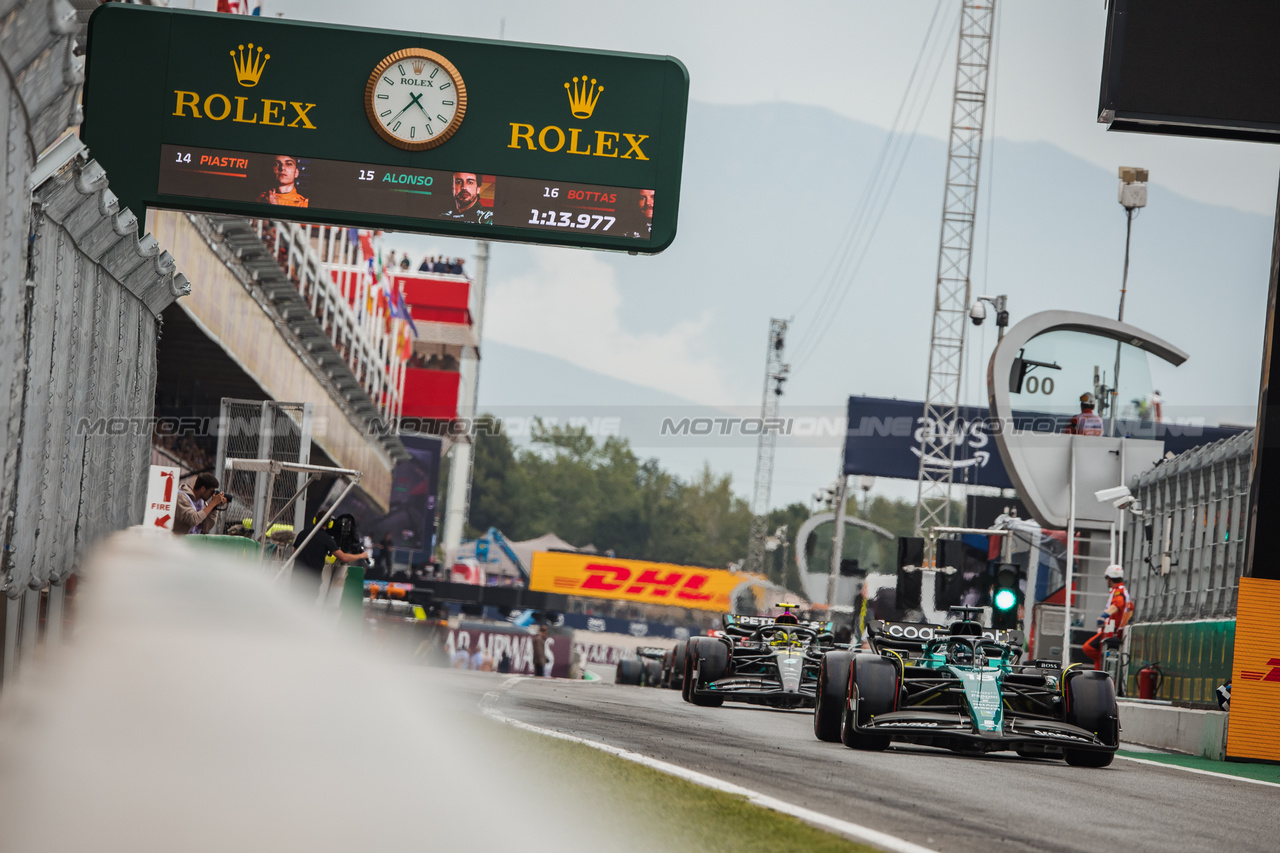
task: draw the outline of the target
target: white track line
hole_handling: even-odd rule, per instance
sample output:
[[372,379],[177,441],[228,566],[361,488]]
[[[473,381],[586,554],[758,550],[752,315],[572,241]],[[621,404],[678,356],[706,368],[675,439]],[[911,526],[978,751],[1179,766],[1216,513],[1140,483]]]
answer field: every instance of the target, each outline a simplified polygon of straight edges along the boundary
[[743,797],[755,805],[794,817],[809,823],[867,843],[892,853],[936,853],[930,849],[873,829],[791,804],[771,796],[698,772],[617,747],[522,722],[508,717],[492,707],[499,694],[486,693],[481,705],[483,712],[489,717],[517,728],[542,735],[581,744],[711,789]]
[[1115,755],[1119,759],[1149,765],[1230,780],[1272,787],[1280,788],[1280,783],[1277,783],[1240,776],[1178,765],[1164,762],[1121,755]]

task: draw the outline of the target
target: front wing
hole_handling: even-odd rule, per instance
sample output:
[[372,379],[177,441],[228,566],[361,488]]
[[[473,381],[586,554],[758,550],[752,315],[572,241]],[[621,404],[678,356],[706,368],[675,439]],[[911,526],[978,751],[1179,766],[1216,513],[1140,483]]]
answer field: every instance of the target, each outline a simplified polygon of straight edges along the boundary
[[[820,657],[805,655],[795,655],[790,666],[770,650],[755,650],[738,647],[732,651],[730,674],[706,684],[699,693],[723,695],[726,700],[790,708],[812,707],[816,696]],[[784,676],[783,667],[789,670]]]
[[984,752],[1016,749],[1029,753],[1055,754],[1064,748],[1114,752],[1118,747],[1103,742],[1096,734],[1063,721],[1014,717],[1007,718],[1000,731],[980,731],[968,714],[951,709],[928,710],[922,709],[909,709],[876,715],[863,725],[855,725],[856,730],[863,733],[886,735],[900,741],[967,751]]

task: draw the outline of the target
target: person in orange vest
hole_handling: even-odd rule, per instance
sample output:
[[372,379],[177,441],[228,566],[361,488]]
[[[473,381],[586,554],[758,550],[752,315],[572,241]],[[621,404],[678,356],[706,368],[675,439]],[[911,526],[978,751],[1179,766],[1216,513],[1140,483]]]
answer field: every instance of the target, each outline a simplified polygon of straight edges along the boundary
[[1097,436],[1103,435],[1103,420],[1094,412],[1095,404],[1093,394],[1086,392],[1080,396],[1081,412],[1072,417],[1069,424],[1064,430],[1064,434],[1071,434]]
[[1132,615],[1134,606],[1123,580],[1123,568],[1118,565],[1110,565],[1104,573],[1110,592],[1109,602],[1105,612],[1098,619],[1098,632],[1085,642],[1082,650],[1094,663],[1096,669],[1102,669],[1102,644],[1106,639],[1122,637],[1124,629]]

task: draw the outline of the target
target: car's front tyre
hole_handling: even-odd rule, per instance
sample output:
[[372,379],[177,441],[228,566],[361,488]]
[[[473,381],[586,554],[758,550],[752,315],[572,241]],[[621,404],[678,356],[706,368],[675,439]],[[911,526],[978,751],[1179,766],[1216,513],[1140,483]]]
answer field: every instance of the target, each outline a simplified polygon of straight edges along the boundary
[[[1067,685],[1068,703],[1065,721],[1094,734],[1105,744],[1112,747],[1119,747],[1118,708],[1114,683],[1109,674],[1095,670],[1086,670],[1070,674]],[[1113,751],[1101,751],[1064,748],[1064,757],[1069,765],[1087,767],[1105,767],[1112,763],[1114,755]]]
[[815,696],[814,719],[814,733],[819,740],[827,742],[837,742],[841,740],[841,717],[847,696],[853,654],[849,652],[828,652],[822,659]]
[[896,667],[890,661],[875,655],[855,655],[851,663],[850,686],[842,709],[840,739],[848,747],[870,751],[882,751],[888,747],[891,739],[888,735],[874,734],[860,731],[875,715],[892,711],[897,705],[898,676]]

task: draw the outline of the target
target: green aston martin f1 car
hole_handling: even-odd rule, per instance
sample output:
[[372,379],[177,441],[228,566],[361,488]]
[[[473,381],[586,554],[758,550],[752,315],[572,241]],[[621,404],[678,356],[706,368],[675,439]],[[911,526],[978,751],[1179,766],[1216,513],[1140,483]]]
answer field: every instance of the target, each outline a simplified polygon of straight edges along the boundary
[[1064,670],[1056,661],[1036,660],[1020,665],[1024,636],[1018,631],[994,631],[966,618],[947,626],[873,621],[867,623],[871,652],[832,651],[823,655],[816,694],[814,728],[817,738],[859,749],[882,750],[895,741],[947,748],[957,752],[1016,751],[1020,756],[1059,758],[1074,766],[1103,767],[1111,763],[1120,740],[1115,688],[1109,674],[1073,665]]

